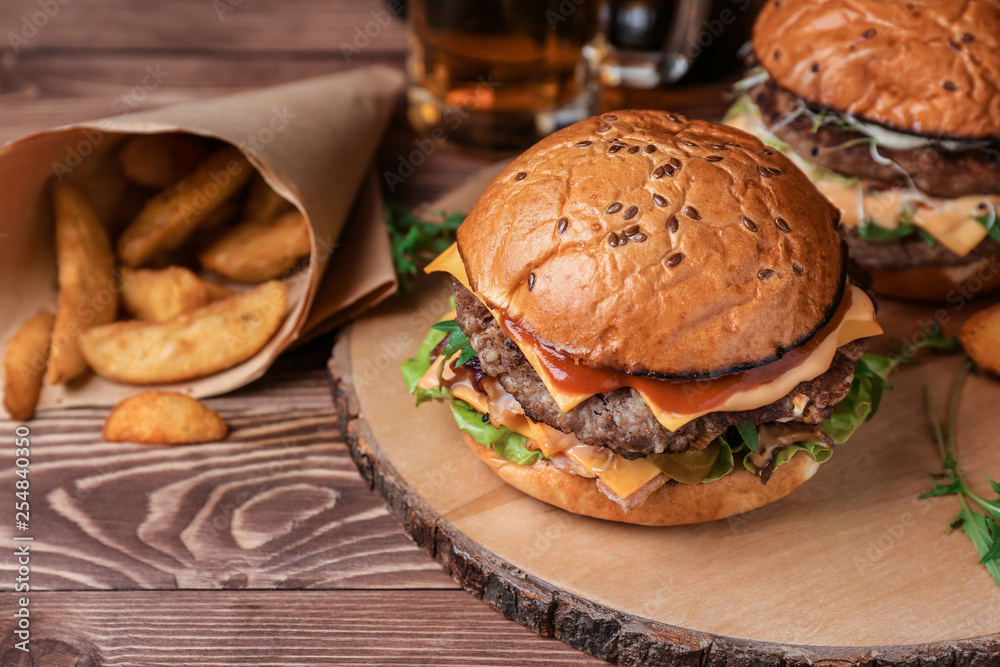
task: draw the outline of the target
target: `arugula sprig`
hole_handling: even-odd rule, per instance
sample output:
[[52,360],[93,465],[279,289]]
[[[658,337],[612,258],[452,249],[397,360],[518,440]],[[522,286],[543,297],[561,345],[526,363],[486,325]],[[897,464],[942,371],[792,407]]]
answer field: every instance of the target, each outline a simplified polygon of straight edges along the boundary
[[[975,366],[967,359],[963,364],[954,382],[948,406],[947,421],[942,422],[932,399],[930,387],[925,388],[926,409],[942,461],[942,472],[931,475],[934,480],[931,490],[921,495],[921,499],[950,495],[955,495],[959,498],[960,510],[951,523],[951,529],[962,528],[972,541],[981,557],[978,563],[985,566],[996,583],[1000,586],[1000,483],[988,478],[993,490],[999,497],[995,500],[989,500],[981,497],[972,490],[961,471],[956,452],[957,414],[964,381]],[[977,511],[977,506],[985,512]]]
[[461,354],[455,362],[456,367],[462,366],[477,355],[476,351],[472,347],[467,335],[461,330],[455,320],[446,320],[435,323],[431,328],[447,333],[444,346],[439,353],[446,360],[451,358],[455,353],[460,352]]
[[[417,216],[407,208],[398,204],[389,203],[385,210],[396,272],[403,279],[416,275],[422,266],[449,247],[455,240],[455,233],[466,216],[462,213],[454,211],[449,213],[439,212],[432,213],[440,220],[428,220]],[[400,290],[405,291],[408,287],[406,280],[400,280]]]

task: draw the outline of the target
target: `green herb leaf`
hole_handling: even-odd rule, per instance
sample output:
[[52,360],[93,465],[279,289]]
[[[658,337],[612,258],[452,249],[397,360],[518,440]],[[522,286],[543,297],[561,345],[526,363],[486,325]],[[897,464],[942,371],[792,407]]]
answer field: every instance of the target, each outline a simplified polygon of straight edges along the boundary
[[407,208],[397,204],[388,204],[385,211],[395,267],[401,279],[400,290],[408,289],[405,279],[416,275],[420,268],[451,245],[455,239],[455,232],[464,219],[464,214],[456,212],[447,213],[439,212],[433,213],[440,221],[429,221],[415,215]]
[[448,360],[456,353],[461,352],[455,363],[456,368],[462,366],[477,355],[465,333],[459,327],[456,321],[452,320],[446,320],[433,325],[433,329],[445,333],[447,337],[447,341],[440,354]]
[[1000,240],[1000,225],[996,225],[996,217],[995,213],[990,215],[978,216],[974,219],[988,230],[988,236],[995,240]]
[[744,423],[737,426],[737,430],[741,438],[747,445],[752,453],[758,450],[759,444],[759,432],[757,426],[752,423]]
[[[962,528],[973,543],[980,558],[978,563],[985,566],[999,587],[1000,585],[1000,486],[990,478],[991,487],[998,496],[996,500],[982,498],[972,490],[962,474],[957,457],[955,437],[957,426],[958,407],[965,379],[975,366],[967,358],[954,382],[950,399],[947,421],[942,423],[932,399],[930,388],[925,388],[926,408],[936,444],[942,459],[942,472],[931,476],[936,477],[931,489],[919,497],[926,498],[954,495],[959,498],[960,510],[951,523],[952,528]],[[975,511],[974,506],[980,506],[986,513]]]
[[[891,242],[908,236],[912,234],[917,233],[918,229],[905,221],[900,223],[895,229],[887,229],[876,224],[871,219],[867,219],[864,223],[858,226],[858,234],[863,238],[869,241],[880,243]],[[929,243],[933,244],[933,237]]]

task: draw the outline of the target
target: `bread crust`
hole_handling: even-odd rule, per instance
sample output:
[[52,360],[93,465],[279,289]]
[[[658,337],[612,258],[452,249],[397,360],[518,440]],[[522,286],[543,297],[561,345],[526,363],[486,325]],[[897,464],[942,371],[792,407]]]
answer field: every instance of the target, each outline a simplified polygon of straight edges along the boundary
[[893,129],[933,137],[959,139],[982,139],[1000,136],[1000,3],[996,0],[925,0],[911,3],[868,0],[768,0],[756,20],[752,38],[755,55],[776,83],[807,101]]
[[488,305],[544,345],[585,365],[659,377],[711,377],[768,363],[810,340],[837,311],[846,281],[846,253],[836,232],[839,213],[788,158],[741,130],[664,112],[625,110],[588,119],[553,134],[513,161],[491,184],[458,231],[458,246],[474,292]]
[[464,440],[474,454],[507,483],[534,498],[576,514],[625,523],[654,526],[666,526],[699,523],[724,518],[756,509],[786,496],[814,474],[819,464],[803,452],[796,453],[791,460],[775,469],[766,485],[746,469],[738,468],[721,479],[705,484],[682,484],[669,482],[655,491],[635,509],[627,512],[598,489],[596,480],[563,472],[543,459],[530,466],[523,466],[497,457],[492,450],[463,433]]

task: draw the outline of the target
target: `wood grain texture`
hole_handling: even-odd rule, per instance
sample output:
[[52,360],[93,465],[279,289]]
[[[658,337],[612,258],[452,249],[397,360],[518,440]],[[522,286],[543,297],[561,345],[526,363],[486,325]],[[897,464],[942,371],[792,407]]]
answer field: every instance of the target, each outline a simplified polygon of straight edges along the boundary
[[[473,665],[519,666],[552,665],[592,665],[601,663],[557,641],[536,636],[496,614],[461,591],[373,591],[191,592],[113,592],[35,593],[31,600],[31,655],[0,643],[0,665],[7,667],[35,665],[78,667],[149,665]],[[0,619],[0,637],[10,637],[13,628],[10,619]],[[13,609],[14,594],[0,594],[0,608]]]
[[[486,535],[511,541],[492,545],[524,559],[540,536],[557,527],[551,508],[530,501],[519,510],[514,505],[523,495],[483,479],[456,459],[449,472],[453,480],[446,493],[409,460],[405,478],[374,436],[361,396],[368,399],[381,378],[367,376],[361,369],[371,358],[366,347],[352,348],[351,332],[362,331],[364,342],[378,344],[375,327],[361,327],[369,318],[342,334],[331,361],[331,376],[344,435],[364,477],[411,537],[465,588],[506,616],[541,634],[555,636],[595,656],[621,664],[776,665],[995,665],[1000,659],[1000,634],[976,637],[961,633],[962,619],[952,606],[951,618],[961,639],[892,646],[813,645],[799,640],[789,644],[730,637],[718,633],[680,627],[593,602],[580,591],[557,586],[541,578],[532,567],[512,563],[466,535],[456,524],[475,514],[502,508],[493,518],[519,526],[516,536],[496,525]],[[553,532],[553,548],[544,550],[544,560],[559,577],[567,573],[561,563],[570,562],[592,583],[587,590],[608,588],[600,583],[611,579],[632,592],[621,595],[622,600],[656,599],[659,580],[667,581],[667,587],[696,590],[709,597],[705,605],[727,615],[727,582],[712,584],[692,575],[694,564],[674,572],[672,561],[650,581],[653,558],[676,556],[668,547],[674,536],[665,529],[643,531],[567,516],[565,530]],[[782,586],[770,576],[806,584],[805,591],[814,590],[812,577],[829,575],[811,570],[765,575],[755,589],[764,603],[748,606],[734,598],[732,608],[759,618],[772,604],[789,605],[773,615],[785,619],[796,610],[822,609],[820,600],[789,598],[790,585]],[[855,623],[891,626],[904,620],[871,616],[871,611],[852,607],[848,598],[828,609],[851,609]],[[611,575],[616,553],[636,558],[641,589],[631,577]],[[774,538],[776,573],[791,554],[785,539],[803,543],[804,531]],[[725,559],[750,560],[759,576],[759,559],[771,547],[755,544],[755,554],[725,551]],[[988,577],[970,562],[972,546],[964,543],[964,574],[988,586]],[[891,587],[877,594],[901,599],[933,615],[936,609]],[[697,550],[707,546],[693,537],[695,531],[682,527],[675,540]],[[420,451],[411,447],[448,437],[435,431],[433,435],[406,441],[406,451]],[[651,539],[661,535],[659,555],[650,555],[640,537]],[[464,491],[465,506],[442,499],[456,489]],[[435,447],[427,470],[438,471],[442,450]],[[393,440],[400,431],[379,422],[379,430]],[[704,564],[712,563],[715,556],[711,551],[694,551]],[[757,514],[736,518],[732,526],[757,520]],[[835,575],[827,584],[842,583],[845,595],[854,590]],[[410,425],[424,433],[433,428],[426,422]],[[829,526],[830,530],[849,539],[845,527]],[[397,320],[385,330],[403,336]],[[953,561],[936,561],[923,566],[947,566]],[[872,523],[892,520],[872,513]],[[683,605],[697,605],[697,601],[682,596]],[[996,592],[979,589],[987,601]],[[578,534],[586,528],[593,538],[585,539]],[[424,499],[434,497],[444,510]],[[920,562],[913,562],[909,569],[919,571]],[[980,611],[997,609],[985,603]],[[946,517],[934,525],[947,526]],[[796,588],[796,596],[809,596]]]
[[[454,588],[454,584],[404,538],[361,481],[342,442],[323,370],[314,370],[330,345],[329,336],[283,358],[265,378],[237,392],[205,402],[227,420],[233,432],[224,442],[186,446],[158,446],[108,443],[100,439],[105,409],[78,409],[53,412],[31,422],[31,531],[34,555],[31,584],[34,590],[218,588]],[[11,550],[4,550],[0,563],[1,576],[11,579],[18,566]],[[0,457],[0,480],[14,480],[14,457]],[[12,520],[0,523],[0,541],[8,541],[15,533]],[[0,421],[0,433],[13,438],[14,423]]]
[[[341,43],[355,44],[356,28],[369,31],[367,49],[403,51],[404,45],[404,21],[396,16],[390,17],[383,0],[353,0],[349,2],[330,2],[326,0],[286,0],[282,2],[266,2],[254,0],[173,0],[169,2],[136,2],[129,0],[56,0],[40,3],[35,0],[5,0],[0,6],[0,35],[4,49],[23,53],[42,49],[121,50],[200,50],[206,52],[228,50],[306,52],[331,52],[342,58]],[[11,31],[23,40],[10,40]],[[367,24],[374,20],[378,29]]]

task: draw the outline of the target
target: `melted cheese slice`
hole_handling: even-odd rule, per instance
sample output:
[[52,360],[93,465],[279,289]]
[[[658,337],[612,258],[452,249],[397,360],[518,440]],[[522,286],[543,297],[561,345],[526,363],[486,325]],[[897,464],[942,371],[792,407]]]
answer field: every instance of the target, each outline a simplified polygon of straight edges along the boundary
[[974,218],[993,215],[1000,205],[1000,195],[977,195],[948,199],[932,198],[914,189],[867,190],[863,181],[835,177],[831,172],[819,168],[792,151],[771,133],[763,122],[755,105],[746,99],[742,112],[727,119],[727,124],[751,133],[767,143],[778,146],[807,174],[816,186],[842,212],[841,223],[849,227],[856,227],[869,220],[877,226],[890,230],[896,229],[907,217],[909,223],[922,229],[955,254],[965,256],[988,235],[988,230]]
[[[480,385],[487,389],[487,393],[476,390],[464,369],[455,370],[449,363],[441,376],[454,397],[467,403],[480,413],[489,416],[491,424],[496,427],[505,427],[535,442],[539,450],[547,457],[561,453],[589,472],[591,476],[599,478],[619,497],[626,498],[662,473],[658,467],[646,459],[627,460],[602,447],[586,445],[572,435],[564,433],[545,424],[533,422],[525,417],[518,402],[492,378],[485,378]],[[439,356],[417,384],[424,389],[431,389],[439,385],[439,370],[444,359]]]
[[[838,326],[826,336],[802,362],[771,381],[749,389],[720,395],[715,402],[707,401],[701,410],[694,412],[680,412],[667,405],[659,404],[646,394],[640,391],[647,405],[661,425],[668,430],[675,431],[690,421],[710,412],[721,412],[750,410],[765,406],[783,397],[801,382],[814,379],[828,370],[838,347],[861,338],[881,334],[882,330],[875,320],[875,309],[869,297],[859,288],[851,286],[851,293],[844,296],[851,299],[851,305]],[[520,349],[541,379],[561,410],[565,412],[602,390],[586,392],[564,391],[530,346],[519,344]],[[451,274],[471,291],[466,271],[454,244],[426,268],[426,272],[441,271]],[[697,381],[691,381],[692,391],[700,391]],[[503,320],[491,309],[492,313],[498,322]]]

